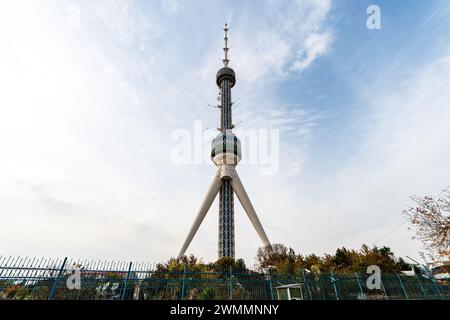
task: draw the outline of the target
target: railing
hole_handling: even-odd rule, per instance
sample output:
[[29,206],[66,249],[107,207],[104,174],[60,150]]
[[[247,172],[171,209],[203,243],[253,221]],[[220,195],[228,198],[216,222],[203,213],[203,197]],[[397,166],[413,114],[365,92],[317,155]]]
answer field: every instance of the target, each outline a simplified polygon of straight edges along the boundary
[[[300,270],[294,274],[263,274],[251,271],[236,272],[231,269],[223,272],[194,272],[185,266],[182,270],[171,272],[158,271],[154,264],[125,262],[83,261],[65,258],[57,259],[8,257],[0,256],[0,299],[9,300],[68,300],[195,300],[202,299],[211,300],[215,299],[234,300],[263,300],[288,299],[285,286],[293,285],[289,292],[290,297],[300,297],[306,300],[363,300],[386,299],[448,299],[450,294],[448,285],[420,275],[408,276],[397,274],[381,274],[381,288],[370,290],[366,285],[368,274],[313,274]],[[77,287],[76,276],[79,281]]]

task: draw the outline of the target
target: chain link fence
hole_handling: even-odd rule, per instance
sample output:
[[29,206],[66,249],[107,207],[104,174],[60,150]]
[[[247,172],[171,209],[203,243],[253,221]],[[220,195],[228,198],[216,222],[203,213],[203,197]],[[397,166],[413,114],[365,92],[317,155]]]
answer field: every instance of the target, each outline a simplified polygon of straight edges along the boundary
[[156,265],[146,263],[92,261],[83,261],[65,258],[59,259],[8,257],[0,256],[0,299],[5,300],[281,300],[291,299],[314,300],[349,300],[410,299],[448,299],[450,295],[449,284],[445,282],[437,282],[434,278],[421,275],[408,276],[401,274],[381,274],[381,285],[379,289],[371,289],[367,286],[368,274],[314,274],[301,269],[294,274],[263,274],[252,271],[234,272],[231,268],[223,272],[191,272],[186,268],[181,272],[163,272],[157,270]]

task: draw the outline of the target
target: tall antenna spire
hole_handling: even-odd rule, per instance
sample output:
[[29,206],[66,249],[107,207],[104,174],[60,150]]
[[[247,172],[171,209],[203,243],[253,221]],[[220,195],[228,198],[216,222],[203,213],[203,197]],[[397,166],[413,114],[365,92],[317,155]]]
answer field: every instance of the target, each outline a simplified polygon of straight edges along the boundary
[[223,48],[224,52],[224,57],[223,61],[225,69],[226,68],[228,68],[229,59],[228,58],[228,49],[229,51],[228,44],[228,31],[229,29],[227,23],[225,23],[225,25],[223,29],[225,33],[224,41],[225,43],[225,47]]

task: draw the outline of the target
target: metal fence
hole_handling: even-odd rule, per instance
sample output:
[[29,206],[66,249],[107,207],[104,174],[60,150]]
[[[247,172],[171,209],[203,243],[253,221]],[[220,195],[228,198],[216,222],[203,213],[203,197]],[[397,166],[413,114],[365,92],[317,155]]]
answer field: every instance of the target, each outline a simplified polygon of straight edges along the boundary
[[[192,272],[185,267],[182,272],[159,272],[154,265],[147,263],[87,261],[68,259],[44,259],[0,256],[0,299],[7,300],[158,300],[265,300],[288,299],[321,300],[363,300],[386,299],[448,299],[450,295],[448,284],[435,282],[434,278],[428,278],[421,275],[409,276],[397,274],[381,274],[381,289],[370,289],[366,285],[368,274],[313,274],[300,270],[294,274],[263,274],[251,271],[235,272],[231,269],[223,272]],[[73,270],[78,270],[79,288],[69,287],[77,275]]]

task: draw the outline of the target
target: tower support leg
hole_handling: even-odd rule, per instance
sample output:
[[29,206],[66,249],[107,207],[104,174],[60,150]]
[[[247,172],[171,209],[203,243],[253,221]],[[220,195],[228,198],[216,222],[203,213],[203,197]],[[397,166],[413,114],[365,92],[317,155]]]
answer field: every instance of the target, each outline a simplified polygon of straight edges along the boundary
[[194,236],[198,230],[207,213],[218,193],[221,186],[221,173],[219,168],[216,173],[206,195],[199,210],[195,220],[186,238],[182,248],[179,253],[178,258],[180,258],[184,255]]
[[262,241],[264,246],[267,247],[267,246],[272,247],[267,236],[258,217],[254,208],[242,183],[234,167],[233,173],[231,178],[231,182],[233,190],[237,196],[249,218],[257,233]]

